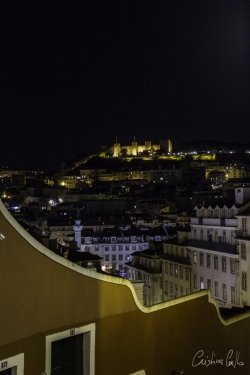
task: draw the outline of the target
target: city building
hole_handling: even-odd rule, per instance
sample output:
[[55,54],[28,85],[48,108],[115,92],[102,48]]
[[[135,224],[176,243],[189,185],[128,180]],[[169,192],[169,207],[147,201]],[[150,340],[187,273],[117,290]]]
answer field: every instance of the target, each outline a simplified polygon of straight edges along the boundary
[[192,272],[189,252],[187,245],[188,232],[186,228],[177,231],[177,238],[168,239],[159,246],[152,245],[151,249],[140,252],[136,252],[131,255],[131,262],[127,263],[128,274],[128,278],[135,286],[136,292],[139,299],[142,300],[144,305],[148,306],[186,295],[191,294],[191,278]]
[[155,251],[151,249],[141,253],[133,253],[131,262],[127,264],[129,280],[136,283],[141,282],[141,289],[137,288],[138,295],[146,306],[206,289],[210,291],[212,297],[217,303],[219,307],[228,309],[237,308],[243,308],[250,305],[250,212],[249,187],[242,186],[235,189],[235,202],[226,202],[218,199],[214,204],[195,206],[195,216],[191,217],[190,228],[190,234],[184,227],[177,230],[177,237],[164,242],[162,249]]
[[248,244],[247,237],[249,232],[247,228],[248,217],[247,216],[249,203],[247,202],[249,187],[235,188],[235,203],[231,204],[220,202],[214,205],[195,207],[196,217],[191,217],[191,229],[188,247],[192,264],[192,291],[206,289],[210,290],[212,296],[217,302],[219,306],[227,308],[249,306],[250,304],[250,291],[247,287],[247,281],[250,277],[249,270],[250,259],[247,255]]
[[138,228],[133,226],[108,228],[98,231],[83,228],[83,226],[78,219],[74,227],[75,234],[75,238],[79,251],[84,252],[89,252],[102,258],[101,262],[102,268],[105,271],[111,272],[116,271],[126,271],[126,267],[125,265],[130,259],[130,255],[135,252],[140,252],[149,248],[149,243],[152,241],[162,242],[167,240],[171,234],[171,230],[165,225],[153,228],[142,227]]

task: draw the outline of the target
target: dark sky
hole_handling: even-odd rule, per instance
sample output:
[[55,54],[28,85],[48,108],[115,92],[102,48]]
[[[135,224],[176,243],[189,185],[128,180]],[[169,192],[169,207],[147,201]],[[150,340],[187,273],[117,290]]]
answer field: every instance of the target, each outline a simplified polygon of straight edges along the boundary
[[174,142],[199,138],[246,142],[250,140],[249,111],[249,2],[241,0],[181,0],[173,2],[108,0],[83,2],[77,7],[73,2],[57,5],[34,1],[19,6],[12,3],[0,12],[1,46],[0,64],[1,80],[0,88],[1,100],[0,116],[1,132],[0,163],[15,166],[39,166],[51,169],[77,154],[95,151],[101,144],[112,144],[117,136],[121,143],[131,141],[134,136],[140,141],[151,139],[156,141],[170,137]]

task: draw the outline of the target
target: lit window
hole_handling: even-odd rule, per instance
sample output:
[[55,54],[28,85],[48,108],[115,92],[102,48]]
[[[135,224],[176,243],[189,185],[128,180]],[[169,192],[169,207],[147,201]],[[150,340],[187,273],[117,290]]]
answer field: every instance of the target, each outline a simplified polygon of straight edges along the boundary
[[176,264],[175,269],[175,276],[178,277],[178,266]]
[[204,289],[204,282],[203,277],[200,277],[200,289]]
[[152,277],[148,276],[148,287],[151,287],[151,278]]
[[195,250],[193,253],[193,263],[196,264],[197,264],[197,253]]

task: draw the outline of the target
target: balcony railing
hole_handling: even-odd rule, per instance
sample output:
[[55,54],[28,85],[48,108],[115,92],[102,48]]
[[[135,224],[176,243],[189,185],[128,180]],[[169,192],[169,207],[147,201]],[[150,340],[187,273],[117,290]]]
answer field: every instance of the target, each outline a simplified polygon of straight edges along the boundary
[[213,251],[225,253],[230,254],[238,254],[238,250],[236,245],[234,245],[223,243],[213,242],[198,240],[189,240],[188,243],[188,247],[194,247],[200,249]]
[[218,226],[237,227],[237,219],[233,218],[206,218],[198,217],[200,218],[195,217],[193,218],[191,218],[191,224],[203,225],[214,226]]
[[247,230],[236,230],[235,233],[235,238],[238,239],[236,238],[240,239],[242,238],[245,239],[250,239],[250,233],[247,232]]

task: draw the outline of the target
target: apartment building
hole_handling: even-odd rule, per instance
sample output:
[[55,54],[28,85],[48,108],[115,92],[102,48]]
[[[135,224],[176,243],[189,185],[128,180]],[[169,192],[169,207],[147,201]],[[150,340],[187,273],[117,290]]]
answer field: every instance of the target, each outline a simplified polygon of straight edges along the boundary
[[196,213],[196,217],[191,218],[191,231],[188,249],[189,248],[191,257],[193,274],[192,287],[193,292],[203,289],[209,289],[213,298],[218,302],[219,306],[229,308],[234,306],[241,307],[250,306],[250,260],[249,251],[250,225],[249,194],[250,188],[247,186],[238,186],[235,190],[235,200],[233,204],[224,204],[218,203],[213,206],[207,206],[203,205],[195,208]]
[[191,292],[191,282],[192,274],[191,263],[189,254],[189,250],[187,248],[187,243],[185,240],[181,240],[179,236],[175,239],[171,240],[163,245],[162,263],[163,277],[163,301],[167,301],[167,300],[190,294]]
[[[163,292],[163,283],[162,262],[162,258],[159,252],[152,249],[148,249],[141,252],[134,252],[131,257],[133,259],[126,265],[128,270],[127,277],[136,287],[135,289],[137,293],[138,298],[142,301],[145,306],[148,306],[162,302],[164,297]],[[138,287],[139,282],[141,287]]]
[[241,287],[241,295],[240,301],[243,306],[250,306],[250,204],[249,204],[237,214],[238,224],[235,239],[237,246],[239,254],[239,283]]
[[132,225],[120,226],[115,226],[112,228],[104,228],[101,230],[92,230],[83,227],[80,220],[76,220],[74,228],[75,238],[79,251],[84,252],[88,252],[100,256],[102,259],[101,263],[102,269],[109,272],[116,271],[122,271],[126,270],[125,263],[129,262],[131,254],[138,251],[139,252],[149,248],[149,243],[153,241],[160,243],[167,240],[172,236],[173,230],[170,226],[162,225],[152,228],[144,226],[138,227]]
[[127,263],[128,273],[128,279],[136,286],[139,282],[142,285],[141,290],[137,286],[136,290],[138,297],[142,300],[144,305],[148,306],[192,293],[191,292],[191,263],[188,249],[187,248],[187,230],[177,231],[177,237],[169,240],[163,243],[162,246],[153,246],[146,251],[133,253],[131,256],[131,262]]
[[[160,300],[164,301],[187,294],[197,292],[207,288],[220,307],[226,308],[250,306],[250,202],[247,203],[248,193],[242,190],[250,188],[241,186],[235,189],[235,202],[223,202],[219,199],[215,204],[195,206],[195,215],[191,217],[189,239],[184,230],[181,236],[181,231],[177,232],[178,236],[164,243],[162,251],[157,253],[161,267],[161,275],[158,275],[160,288],[153,287],[150,299],[144,299],[146,303]],[[151,268],[151,278],[149,270],[146,270],[142,258],[144,254],[132,254],[133,260],[128,266],[129,270],[128,277],[133,282],[144,282],[144,291],[149,285],[153,275],[156,270]]]
[[192,265],[192,274],[191,291],[195,292],[202,289],[209,289],[212,296],[220,306],[230,308],[233,306],[241,306],[240,295],[239,270],[239,254],[235,238],[237,227],[237,214],[240,207],[235,203],[232,204],[221,201],[209,206],[203,205],[195,207],[196,216],[191,218],[191,230],[188,248],[190,252],[190,256]]

